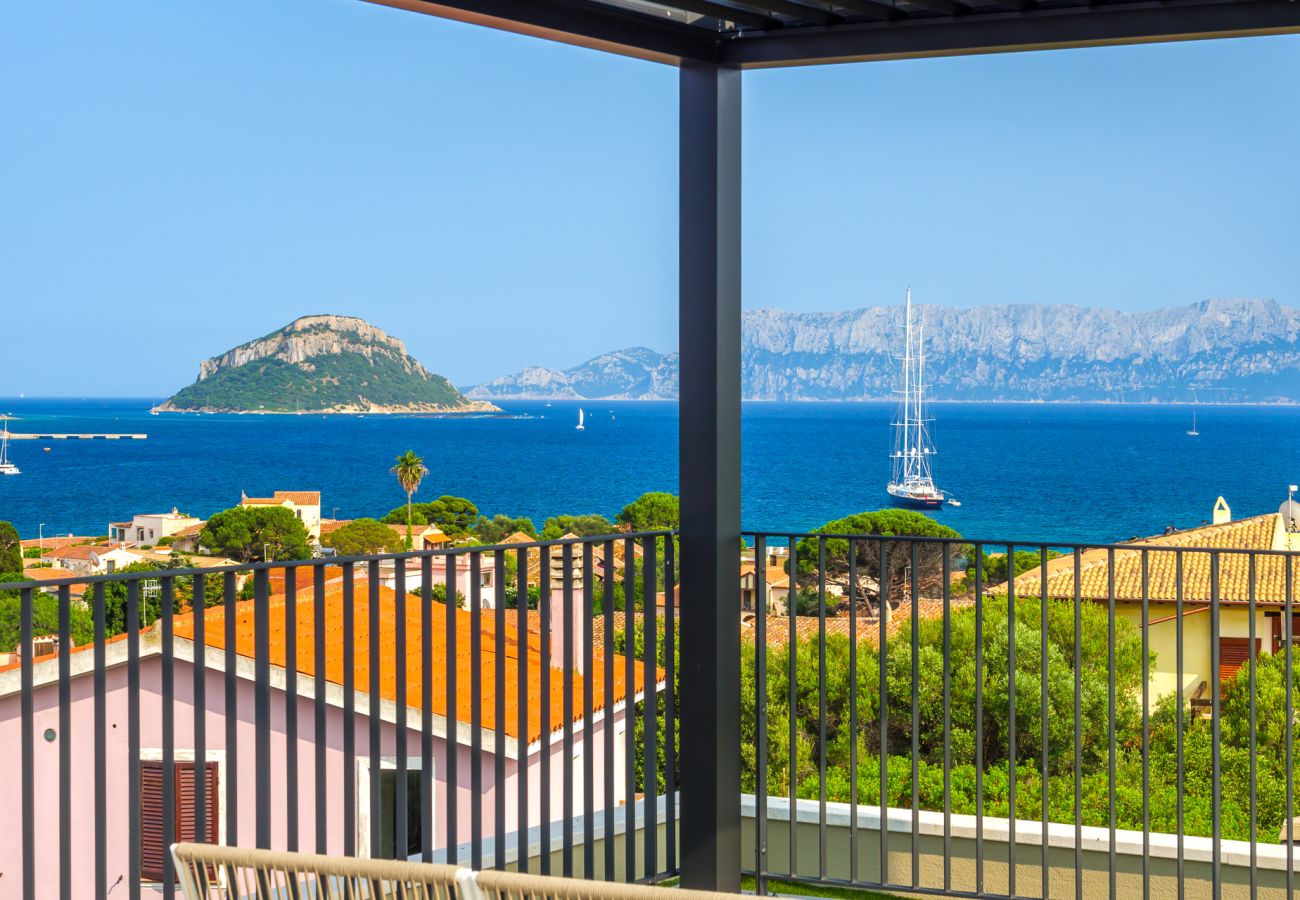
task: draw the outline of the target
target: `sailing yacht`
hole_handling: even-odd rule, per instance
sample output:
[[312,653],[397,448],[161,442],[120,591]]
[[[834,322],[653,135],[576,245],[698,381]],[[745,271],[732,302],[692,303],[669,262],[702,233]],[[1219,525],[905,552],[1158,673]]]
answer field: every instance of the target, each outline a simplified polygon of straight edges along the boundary
[[1193,411],[1193,421],[1191,429],[1185,433],[1189,436],[1199,436],[1199,432],[1197,429],[1197,408],[1194,400]]
[[579,419],[575,430],[581,431],[585,430],[584,421],[584,412],[581,407],[579,410]]
[[924,408],[924,340],[921,323],[913,324],[909,287],[905,307],[905,348],[902,365],[899,411],[893,423],[894,447],[892,454],[892,477],[886,489],[896,505],[916,508],[933,509],[943,506],[946,494],[934,484],[931,457],[936,453],[928,432],[928,421]]
[[0,475],[16,475],[20,474],[20,470],[16,465],[9,461],[7,453],[9,441],[9,434],[7,425],[8,417],[0,417],[3,421],[3,430],[0,434]]

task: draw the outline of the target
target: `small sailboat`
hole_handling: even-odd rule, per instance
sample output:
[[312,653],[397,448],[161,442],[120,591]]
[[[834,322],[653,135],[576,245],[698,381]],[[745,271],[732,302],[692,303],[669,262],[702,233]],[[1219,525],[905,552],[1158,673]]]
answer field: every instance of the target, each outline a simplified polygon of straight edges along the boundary
[[1193,411],[1193,419],[1192,428],[1185,432],[1189,436],[1199,436],[1199,432],[1197,428],[1197,408],[1194,400]]
[[8,417],[0,417],[3,421],[3,430],[0,434],[0,475],[19,475],[22,471],[8,459],[8,454],[9,434],[7,425]]
[[582,408],[579,408],[579,414],[578,423],[575,430],[581,431],[585,431],[584,420],[584,412]]
[[907,295],[905,311],[905,348],[902,364],[899,411],[893,424],[895,435],[892,456],[892,477],[886,489],[896,505],[915,508],[938,509],[944,504],[947,495],[934,484],[931,458],[936,452],[930,437],[924,409],[924,342],[921,324],[913,325],[909,288]]

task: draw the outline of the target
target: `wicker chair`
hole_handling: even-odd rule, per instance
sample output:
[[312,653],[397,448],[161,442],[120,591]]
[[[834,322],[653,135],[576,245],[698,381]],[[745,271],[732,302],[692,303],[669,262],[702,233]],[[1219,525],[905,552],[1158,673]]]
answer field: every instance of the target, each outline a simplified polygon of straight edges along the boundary
[[455,866],[235,848],[202,844],[184,843],[172,845],[172,854],[186,900],[394,900],[606,900],[716,900],[729,895],[671,888],[492,871],[478,872]]

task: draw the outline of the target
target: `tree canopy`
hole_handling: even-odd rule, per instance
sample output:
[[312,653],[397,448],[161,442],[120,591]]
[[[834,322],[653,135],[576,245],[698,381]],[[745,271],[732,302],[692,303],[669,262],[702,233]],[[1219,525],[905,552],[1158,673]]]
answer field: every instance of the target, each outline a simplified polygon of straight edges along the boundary
[[502,514],[497,514],[490,519],[480,515],[473,525],[473,531],[476,537],[485,544],[497,544],[516,532],[521,532],[535,539],[539,536],[531,519],[526,517],[512,517]]
[[0,572],[21,572],[23,568],[23,557],[20,539],[17,529],[8,521],[0,521]]
[[[961,538],[958,532],[921,513],[899,509],[886,509],[873,512],[864,512],[828,522],[813,531],[813,535],[856,535],[901,538],[894,540],[855,540],[856,584],[849,586],[850,541],[845,537],[825,538],[827,581],[843,586],[846,594],[873,602],[878,602],[880,584],[884,584],[895,598],[901,598],[901,589],[909,577],[914,557],[918,579],[932,579],[940,574],[945,550],[953,561],[964,554],[964,549],[938,543],[905,540],[909,536]],[[796,546],[798,570],[801,575],[815,576],[819,562],[819,537],[805,537]],[[885,558],[884,579],[881,570],[882,550]]]
[[361,518],[353,521],[322,537],[321,544],[335,549],[339,555],[348,556],[382,552],[395,552],[403,549],[405,543],[390,526],[372,518]]
[[[468,499],[448,495],[444,495],[435,500],[411,505],[411,521],[416,525],[435,525],[449,535],[466,534],[475,523],[479,515],[478,508]],[[405,524],[407,520],[407,506],[402,506],[394,509],[384,516],[382,522],[389,524]]]
[[312,556],[307,529],[294,513],[285,507],[275,506],[234,507],[213,515],[204,526],[200,535],[200,544],[219,554],[244,562],[267,561],[266,552],[272,561],[306,559]]
[[582,537],[613,534],[617,532],[616,526],[603,515],[593,514],[562,515],[549,518],[545,521],[541,536],[545,540],[558,539],[569,533]]
[[648,492],[626,505],[616,518],[617,523],[634,531],[676,530],[680,522],[679,498],[675,495],[664,492]]

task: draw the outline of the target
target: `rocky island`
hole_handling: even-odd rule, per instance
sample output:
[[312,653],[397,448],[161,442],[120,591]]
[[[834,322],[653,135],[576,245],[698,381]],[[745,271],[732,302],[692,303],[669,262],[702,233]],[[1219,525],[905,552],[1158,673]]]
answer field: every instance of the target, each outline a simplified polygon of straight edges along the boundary
[[302,316],[281,329],[201,362],[198,380],[153,409],[157,412],[292,413],[468,413],[500,411],[490,402],[466,399],[445,377],[432,373],[407,353],[403,342],[359,318],[335,315]]

